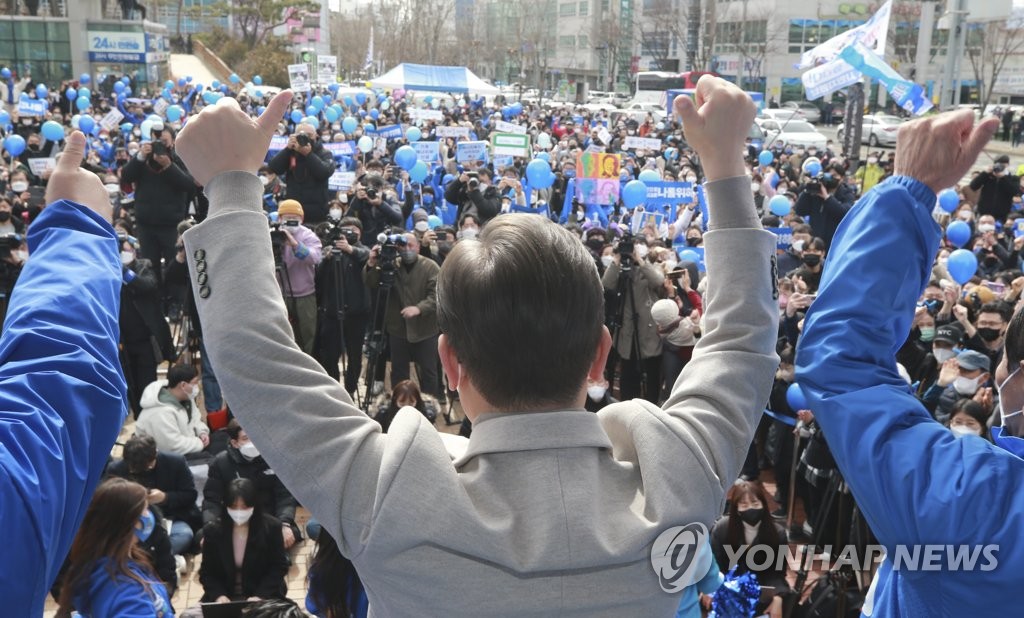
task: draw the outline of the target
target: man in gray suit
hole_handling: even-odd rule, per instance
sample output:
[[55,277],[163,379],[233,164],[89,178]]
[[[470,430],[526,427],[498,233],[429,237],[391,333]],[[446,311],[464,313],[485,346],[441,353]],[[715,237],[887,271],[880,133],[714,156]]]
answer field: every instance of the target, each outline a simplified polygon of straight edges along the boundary
[[260,205],[262,186],[254,174],[291,96],[287,91],[275,98],[257,122],[233,106],[211,106],[189,122],[178,141],[179,152],[211,198],[210,218],[184,235],[207,346],[227,399],[261,453],[291,491],[324,525],[359,570],[374,616],[667,616],[675,613],[681,589],[705,573],[709,560],[694,550],[704,545],[703,531],[722,511],[723,492],[734,482],[770,392],[778,361],[774,348],[778,320],[774,268],[775,237],[760,227],[740,152],[756,109],[747,94],[717,77],[703,76],[694,97],[677,97],[676,110],[685,122],[687,140],[701,156],[707,178],[711,230],[704,236],[709,283],[702,339],[663,408],[638,400],[616,403],[594,414],[584,410],[588,378],[600,379],[612,341],[603,323],[603,289],[591,254],[570,232],[540,217],[512,215],[494,218],[477,240],[459,243],[446,260],[437,282],[440,357],[450,385],[457,390],[474,430],[465,452],[453,460],[439,434],[419,413],[403,408],[385,434],[353,404],[344,389],[295,346],[275,279],[267,227]]

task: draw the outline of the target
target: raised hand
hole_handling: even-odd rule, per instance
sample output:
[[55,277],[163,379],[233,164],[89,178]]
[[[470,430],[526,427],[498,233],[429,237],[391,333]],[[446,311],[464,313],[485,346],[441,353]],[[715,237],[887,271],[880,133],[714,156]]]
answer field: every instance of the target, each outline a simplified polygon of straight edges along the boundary
[[968,109],[913,121],[902,125],[898,134],[899,147],[897,151],[894,167],[895,174],[913,178],[925,184],[937,193],[956,184],[970,169],[985,145],[992,137],[1000,125],[999,119],[994,117],[985,118],[975,127],[973,112]]
[[94,211],[108,222],[112,221],[112,207],[105,188],[97,175],[81,168],[86,141],[84,135],[79,131],[74,131],[67,139],[65,147],[48,182],[45,197],[47,204],[64,199],[83,205]]
[[273,98],[262,115],[255,120],[240,110],[236,99],[225,99],[216,105],[207,106],[200,114],[189,121],[181,132],[176,142],[176,150],[199,185],[206,186],[216,175],[231,171],[242,171],[255,174],[262,164],[278,123],[291,101],[292,93],[286,89]]
[[756,113],[756,107],[749,95],[735,85],[720,78],[705,74],[698,80],[694,100],[687,96],[677,96],[674,101],[675,112],[681,119],[686,140],[699,154],[708,181],[744,175],[746,172],[742,155],[743,147]]

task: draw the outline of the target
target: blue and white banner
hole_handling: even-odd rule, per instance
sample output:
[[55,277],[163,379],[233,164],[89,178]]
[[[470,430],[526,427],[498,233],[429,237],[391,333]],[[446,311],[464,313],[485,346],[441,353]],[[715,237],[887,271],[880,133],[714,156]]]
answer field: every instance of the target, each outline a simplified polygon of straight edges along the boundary
[[422,141],[418,141],[411,144],[413,148],[417,153],[418,159],[428,164],[440,161],[439,146],[440,142]]
[[355,184],[355,172],[338,170],[329,178],[328,183],[329,190],[334,191],[347,191]]
[[46,102],[42,100],[32,99],[24,96],[20,99],[17,112],[21,116],[41,116],[45,115],[46,109]]
[[807,100],[815,100],[858,82],[863,78],[862,74],[840,58],[831,61],[806,71],[801,77],[805,90],[805,96]]
[[645,182],[647,189],[647,198],[645,204],[650,207],[657,206],[677,204],[679,203],[688,204],[693,202],[695,198],[695,192],[692,184],[688,182],[670,182],[661,181],[657,182]]
[[460,142],[457,144],[456,157],[457,162],[462,163],[473,161],[478,161],[487,162],[487,142],[480,141],[474,142]]
[[880,57],[865,46],[858,42],[843,50],[840,55],[841,60],[870,78],[879,80],[883,84],[890,95],[900,107],[916,115],[925,114],[933,106],[922,86],[905,79]]
[[388,139],[401,139],[403,136],[403,131],[401,125],[389,125],[387,126],[378,127],[375,132],[376,136]]
[[702,273],[706,272],[705,255],[705,251],[704,247],[690,247],[684,243],[674,243],[672,248],[676,251],[679,262],[688,261],[695,261],[698,267],[698,271]]
[[768,231],[774,233],[777,237],[777,253],[782,254],[789,250],[792,245],[792,229],[788,227],[782,227],[780,228],[764,228]]
[[339,158],[345,156],[356,156],[356,143],[353,141],[346,141],[342,142],[324,143],[324,148],[332,153],[334,158]]
[[87,36],[87,50],[90,62],[118,62],[142,64],[146,64],[146,34],[139,32],[88,31]]
[[876,11],[867,22],[862,25],[837,35],[812,49],[802,54],[800,63],[795,68],[808,68],[831,61],[840,55],[843,50],[856,42],[860,42],[880,56],[884,57],[892,4],[892,0],[888,0],[885,4]]

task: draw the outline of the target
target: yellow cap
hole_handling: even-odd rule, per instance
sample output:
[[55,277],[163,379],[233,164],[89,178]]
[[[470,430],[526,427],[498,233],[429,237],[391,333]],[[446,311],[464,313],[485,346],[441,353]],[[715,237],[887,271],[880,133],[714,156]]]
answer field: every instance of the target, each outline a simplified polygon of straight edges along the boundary
[[279,216],[294,215],[304,218],[304,212],[301,204],[297,200],[291,199],[286,199],[279,204],[277,212]]

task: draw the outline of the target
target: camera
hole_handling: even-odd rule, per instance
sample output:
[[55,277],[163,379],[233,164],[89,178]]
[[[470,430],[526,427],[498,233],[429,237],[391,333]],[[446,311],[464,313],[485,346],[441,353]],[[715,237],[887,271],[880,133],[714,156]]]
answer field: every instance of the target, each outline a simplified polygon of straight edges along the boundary
[[380,233],[377,239],[380,244],[380,258],[379,262],[382,269],[387,272],[393,272],[397,271],[397,264],[401,248],[405,247],[407,243],[405,236],[401,234],[389,234]]
[[23,241],[23,237],[18,234],[4,234],[0,236],[0,251],[8,252],[20,246]]
[[164,156],[168,155],[168,150],[166,145],[161,141],[153,141],[151,151],[153,156],[160,155]]
[[367,188],[365,192],[368,199],[373,200],[378,199],[378,191],[374,188]]
[[1006,171],[1006,164],[999,163],[994,165],[993,166],[993,172],[997,174],[1000,174]]
[[311,142],[309,137],[303,133],[297,133],[295,137],[297,144],[302,147],[310,146]]
[[627,232],[620,240],[614,251],[620,255],[620,267],[622,271],[627,271],[631,268],[635,247],[634,239],[632,234]]
[[471,190],[478,188],[479,184],[479,174],[476,172],[467,172],[466,174],[468,178],[467,187]]

